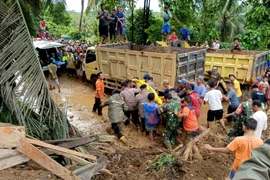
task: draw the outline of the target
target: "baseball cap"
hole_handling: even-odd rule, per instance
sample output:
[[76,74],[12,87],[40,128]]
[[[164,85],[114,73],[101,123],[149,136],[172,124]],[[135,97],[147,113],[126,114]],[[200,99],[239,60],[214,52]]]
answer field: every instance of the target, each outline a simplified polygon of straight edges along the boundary
[[149,74],[145,74],[143,77],[143,79],[150,79],[150,75]]
[[232,73],[228,75],[230,76],[228,77],[233,76],[236,78],[235,74]]
[[148,86],[146,84],[142,84],[140,87],[140,89],[144,89]]
[[118,90],[113,90],[112,95],[118,93],[119,95],[120,91]]
[[180,83],[186,84],[187,82],[187,80],[183,78],[183,79],[178,80],[179,84]]
[[261,82],[263,80],[262,77],[258,77],[255,79],[259,82]]
[[217,71],[219,69],[217,67],[213,67],[212,69],[213,71]]
[[202,75],[198,75],[200,76],[196,77],[202,81],[204,81],[204,77]]

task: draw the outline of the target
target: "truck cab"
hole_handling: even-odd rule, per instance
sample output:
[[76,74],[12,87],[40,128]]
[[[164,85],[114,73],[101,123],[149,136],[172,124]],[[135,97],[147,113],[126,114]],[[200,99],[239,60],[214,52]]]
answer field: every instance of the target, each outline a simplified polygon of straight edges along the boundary
[[92,46],[87,49],[85,61],[85,69],[87,81],[88,79],[93,85],[94,87],[95,85],[95,83],[97,79],[97,74],[99,71],[98,64],[96,60],[96,50],[94,46]]

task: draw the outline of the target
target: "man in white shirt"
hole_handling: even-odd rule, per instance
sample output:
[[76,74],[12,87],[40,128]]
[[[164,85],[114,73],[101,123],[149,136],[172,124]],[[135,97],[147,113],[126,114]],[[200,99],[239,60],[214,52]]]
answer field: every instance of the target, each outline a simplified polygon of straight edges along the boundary
[[221,49],[220,48],[220,43],[219,39],[216,39],[216,41],[212,43],[212,48],[208,48],[209,50],[213,50],[213,51]]
[[254,118],[257,122],[257,128],[254,133],[255,136],[259,138],[261,138],[262,132],[263,131],[267,129],[267,117],[266,113],[262,111],[261,107],[261,103],[262,104],[260,100],[254,100],[252,104],[252,108],[254,112],[254,115],[253,113],[252,118]]
[[221,102],[223,97],[221,92],[220,91],[215,89],[215,83],[212,81],[211,80],[208,84],[209,88],[210,86],[210,91],[207,92],[204,98],[204,104],[208,103],[210,107],[210,108],[207,114],[207,123],[208,127],[212,127],[214,123],[214,121],[220,121],[221,124],[224,129],[226,129],[225,126],[223,118],[222,120],[223,114],[223,107]]

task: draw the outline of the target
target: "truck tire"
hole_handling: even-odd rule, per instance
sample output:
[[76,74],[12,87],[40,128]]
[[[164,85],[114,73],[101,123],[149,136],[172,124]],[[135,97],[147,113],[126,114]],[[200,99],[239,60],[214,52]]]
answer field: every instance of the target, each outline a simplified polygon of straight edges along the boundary
[[172,42],[172,46],[175,47],[180,47],[178,48],[184,47],[183,44],[184,43],[180,40],[176,40]]
[[96,89],[96,85],[95,85],[98,78],[95,76],[91,76],[90,80],[91,78],[91,84],[94,90]]

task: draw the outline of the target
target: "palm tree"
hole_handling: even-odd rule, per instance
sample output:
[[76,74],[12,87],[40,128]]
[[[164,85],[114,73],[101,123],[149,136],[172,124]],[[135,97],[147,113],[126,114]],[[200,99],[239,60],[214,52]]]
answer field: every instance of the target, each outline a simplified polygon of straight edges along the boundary
[[81,0],[81,13],[79,25],[79,31],[82,31],[82,23],[84,11],[84,0]]
[[217,29],[221,31],[221,35],[222,41],[228,42],[233,40],[237,34],[244,33],[245,31],[244,25],[245,19],[245,11],[246,7],[244,3],[243,3],[238,0],[226,0],[226,3],[219,18],[216,22]]
[[[66,0],[18,0],[19,3],[23,13],[25,21],[26,21],[28,29],[29,29],[31,35],[35,37],[36,35],[36,27],[39,27],[40,15],[44,9],[48,9],[46,8],[52,9],[51,7],[55,4],[59,2],[61,2],[65,4],[66,6]],[[2,1],[9,7],[10,7],[15,3],[18,1],[16,0],[0,0]]]
[[[96,1],[94,0],[88,0],[87,2],[87,6],[85,10],[85,14],[88,16],[90,12],[90,10],[95,8],[96,6]],[[81,6],[82,4],[81,13],[79,25],[79,31],[83,30],[82,29],[82,26],[83,22],[82,24],[84,12],[84,0],[81,0]]]
[[[5,28],[1,28],[0,45],[0,117],[4,116],[6,118],[0,118],[1,123],[2,121],[26,127],[27,134],[28,134],[42,140],[49,139],[54,139],[67,138],[68,134],[67,131],[75,133],[75,132],[66,119],[65,111],[61,112],[57,105],[54,102],[49,92],[46,80],[39,61],[37,58],[35,50],[32,44],[32,39],[30,36],[24,16],[19,4],[15,1],[14,3],[10,2],[7,5],[0,0],[0,26]],[[23,4],[25,5],[29,8],[29,4]]]

